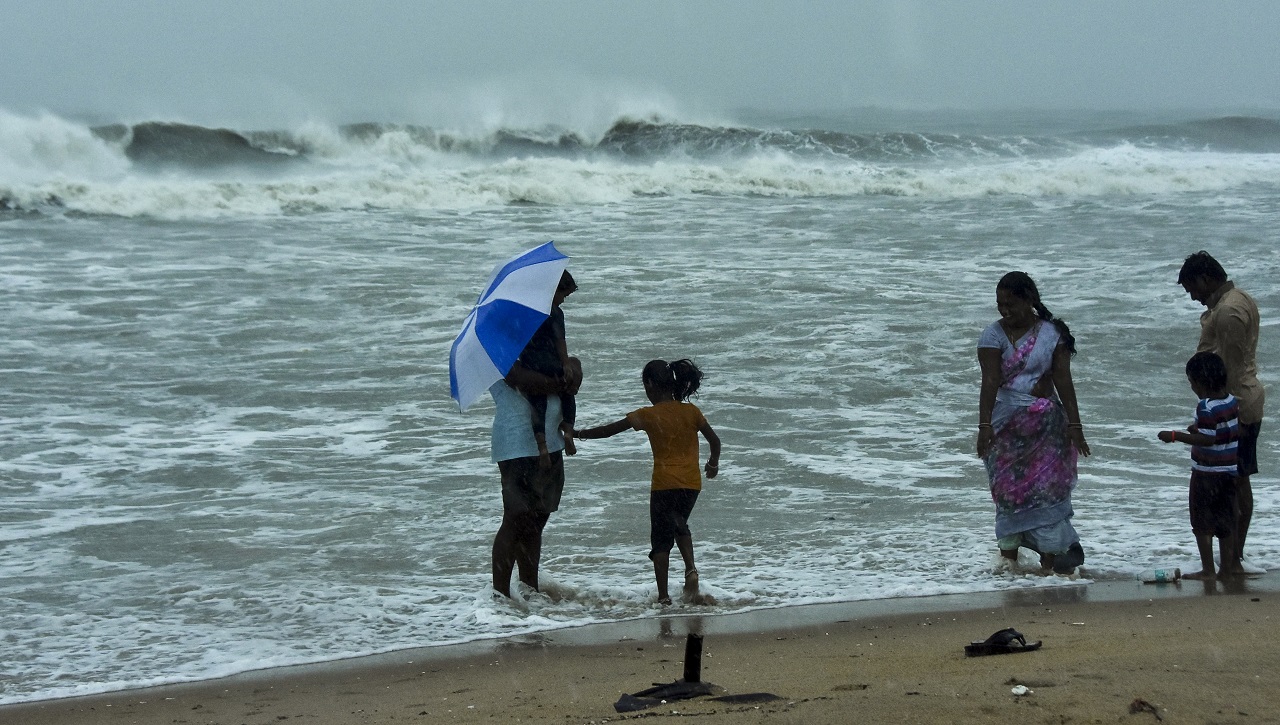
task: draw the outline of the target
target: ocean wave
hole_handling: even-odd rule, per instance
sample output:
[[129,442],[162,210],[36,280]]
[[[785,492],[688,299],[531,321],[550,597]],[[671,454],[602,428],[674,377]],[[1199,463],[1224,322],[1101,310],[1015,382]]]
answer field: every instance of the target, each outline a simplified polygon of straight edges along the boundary
[[[0,109],[0,190],[4,185],[31,183],[53,178],[98,179],[118,178],[129,171],[130,163],[119,145],[111,143],[84,126],[47,114],[32,117],[18,116]],[[0,191],[0,203],[6,196]]]
[[1137,146],[1189,151],[1195,150],[1251,153],[1280,153],[1280,121],[1258,117],[1233,116],[1213,119],[1191,121],[1183,123],[1133,126],[1105,132],[1081,135],[1079,139],[1093,145],[1107,145],[1119,143],[1129,143]]
[[[1023,157],[1067,152],[1079,145],[1075,142],[1047,137],[970,135],[903,131],[861,134],[816,129],[800,130],[698,125],[652,119],[620,118],[601,137],[593,139],[577,131],[552,127],[537,129],[499,129],[480,134],[464,134],[415,125],[366,122],[339,126],[335,134],[349,153],[406,141],[426,151],[489,160],[496,158],[588,158],[648,160],[675,158],[710,159],[737,158],[779,152],[801,159],[835,159],[851,161],[927,161],[933,159]],[[309,131],[236,131],[183,124],[150,122],[132,126],[114,125],[92,128],[94,135],[121,146],[129,159],[147,167],[187,167],[201,169],[331,157],[341,149],[330,143],[319,143]]]
[[699,125],[623,119],[613,125],[597,145],[598,149],[631,158],[648,158],[678,155],[696,158],[748,156],[766,152],[780,152],[801,159],[837,159],[855,161],[921,161],[972,158],[1020,157],[1065,152],[1076,145],[1055,139],[1018,136],[1005,137],[900,131],[862,134],[823,130],[766,130],[738,127],[708,127]]
[[228,166],[256,166],[281,163],[297,160],[299,156],[282,144],[270,148],[252,134],[245,135],[229,129],[212,129],[188,124],[149,122],[134,125],[130,127],[116,125],[91,129],[100,138],[121,144],[127,157],[134,163],[152,167],[171,166],[191,168],[212,168]]
[[1041,196],[1094,196],[1212,191],[1247,183],[1280,183],[1280,142],[1280,123],[1260,118],[1227,118],[1081,135],[1044,136],[884,132],[864,134],[830,131],[717,127],[649,119],[619,119],[597,139],[558,127],[465,134],[406,124],[363,123],[340,126],[308,124],[291,131],[239,131],[163,122],[84,127],[50,116],[31,119],[0,114],[0,175],[0,213],[81,214],[168,218],[279,215],[369,209],[418,211],[514,204],[607,204],[642,197],[708,194],[781,197],[877,195],[964,198],[986,195]]
[[[1099,133],[1058,136],[971,134],[906,131],[855,133],[818,129],[762,129],[733,126],[711,126],[651,119],[618,118],[600,138],[593,139],[577,131],[553,127],[537,129],[503,128],[480,134],[466,134],[413,125],[366,122],[339,126],[337,135],[348,144],[367,148],[376,147],[390,138],[403,139],[434,152],[490,159],[497,157],[611,157],[648,160],[676,157],[703,159],[750,156],[765,152],[780,152],[802,159],[837,159],[857,161],[920,161],[974,158],[1034,158],[1072,153],[1084,146],[1111,146],[1125,144],[1174,150],[1269,153],[1280,152],[1280,122],[1262,118],[1228,117],[1168,125],[1140,126]],[[101,138],[123,142],[126,156],[141,164],[206,167],[224,165],[269,164],[325,154],[307,134],[284,131],[237,131],[182,124],[150,122],[130,126],[108,126],[91,129]]]
[[1112,149],[1094,149],[1060,159],[1022,160],[926,168],[892,165],[807,163],[779,154],[716,164],[665,160],[643,165],[594,160],[533,158],[505,160],[469,168],[333,170],[320,174],[268,179],[222,179],[134,177],[112,182],[52,181],[24,187],[0,185],[0,208],[7,206],[11,213],[64,213],[176,219],[301,214],[359,210],[426,211],[520,204],[558,205],[609,204],[645,197],[680,197],[702,195],[777,197],[897,196],[956,199],[990,196],[1095,198],[1225,190],[1253,183],[1280,183],[1280,157],[1214,155],[1156,152],[1129,146]]

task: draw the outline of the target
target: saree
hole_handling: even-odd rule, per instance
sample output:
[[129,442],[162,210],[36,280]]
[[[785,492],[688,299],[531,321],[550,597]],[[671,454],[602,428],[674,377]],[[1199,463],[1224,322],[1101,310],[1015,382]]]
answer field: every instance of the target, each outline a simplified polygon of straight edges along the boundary
[[[1061,338],[1052,322],[1039,321],[1019,342],[1009,345],[997,322],[994,326],[1002,337],[1002,381],[992,414],[993,438],[992,445],[984,461],[989,477],[991,495],[996,508],[996,537],[1000,538],[1041,529],[1043,535],[1034,537],[1047,547],[1042,553],[1061,552],[1079,540],[1068,520],[1072,517],[1071,494],[1077,482],[1077,451],[1069,438],[1066,414],[1058,397],[1040,398],[1029,394],[1038,381],[1051,370],[1054,352]],[[991,347],[989,333],[984,333],[979,347]]]

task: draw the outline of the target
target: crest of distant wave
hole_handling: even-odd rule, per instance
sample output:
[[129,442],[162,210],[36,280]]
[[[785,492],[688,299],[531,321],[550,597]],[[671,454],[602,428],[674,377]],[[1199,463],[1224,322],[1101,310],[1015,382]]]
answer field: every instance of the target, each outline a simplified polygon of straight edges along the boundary
[[469,135],[410,125],[363,123],[336,127],[313,125],[292,131],[241,131],[162,122],[86,127],[51,116],[29,118],[0,113],[0,214],[86,214],[178,218],[315,213],[372,209],[421,211],[524,203],[558,205],[615,203],[633,198],[707,194],[791,197],[875,195],[957,198],[992,195],[1041,196],[1108,196],[1226,189],[1243,184],[1280,182],[1280,123],[1266,119],[1238,117],[1057,136],[955,134],[906,132],[852,133],[838,131],[717,127],[657,120],[619,119],[598,139],[565,129],[501,130]]

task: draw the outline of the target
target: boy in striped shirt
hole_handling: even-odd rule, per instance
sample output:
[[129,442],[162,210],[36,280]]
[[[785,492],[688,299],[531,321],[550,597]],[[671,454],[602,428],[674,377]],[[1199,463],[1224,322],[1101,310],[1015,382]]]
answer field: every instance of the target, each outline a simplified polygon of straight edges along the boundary
[[[1226,365],[1216,353],[1206,351],[1195,354],[1186,364],[1186,374],[1193,391],[1200,399],[1196,407],[1195,422],[1185,431],[1162,431],[1157,435],[1164,443],[1183,442],[1191,445],[1192,468],[1189,491],[1189,515],[1202,565],[1201,572],[1185,575],[1185,579],[1213,579],[1243,574],[1236,539],[1237,500],[1235,479],[1238,474],[1237,442],[1239,435],[1239,402],[1228,391]],[[1222,568],[1216,573],[1212,545],[1213,537],[1218,537]]]

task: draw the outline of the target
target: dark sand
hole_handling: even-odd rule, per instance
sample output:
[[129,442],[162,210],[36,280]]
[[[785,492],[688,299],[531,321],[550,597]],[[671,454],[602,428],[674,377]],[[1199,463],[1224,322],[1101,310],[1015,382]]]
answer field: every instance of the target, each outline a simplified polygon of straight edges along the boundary
[[[1280,633],[1277,629],[1280,577],[1269,575],[1231,585],[1192,582],[1170,585],[1111,582],[985,595],[964,595],[792,608],[726,616],[672,616],[464,646],[431,648],[315,666],[266,670],[215,681],[0,707],[0,723],[30,725],[215,723],[221,725],[477,722],[581,723],[694,716],[698,722],[843,723],[1280,723]],[[703,634],[702,679],[736,695],[765,692],[780,696],[770,702],[734,703],[701,698],[671,702],[649,710],[620,714],[612,707],[621,695],[681,678],[687,634]],[[979,658],[966,658],[962,646],[1009,625],[1044,644],[1038,651]],[[1019,684],[1030,690],[1022,696],[1011,692]]]

